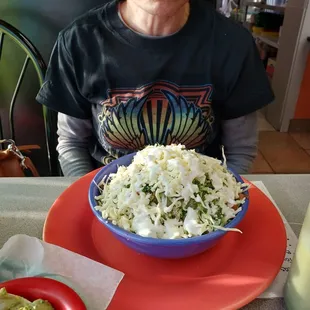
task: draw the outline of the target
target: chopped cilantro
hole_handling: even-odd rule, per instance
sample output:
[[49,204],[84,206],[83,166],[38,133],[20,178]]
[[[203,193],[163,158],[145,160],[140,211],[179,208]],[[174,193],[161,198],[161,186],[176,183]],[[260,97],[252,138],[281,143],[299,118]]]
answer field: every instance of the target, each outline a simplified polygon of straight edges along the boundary
[[147,184],[143,187],[142,192],[147,193],[151,193],[152,191],[151,190],[151,186],[148,184]]

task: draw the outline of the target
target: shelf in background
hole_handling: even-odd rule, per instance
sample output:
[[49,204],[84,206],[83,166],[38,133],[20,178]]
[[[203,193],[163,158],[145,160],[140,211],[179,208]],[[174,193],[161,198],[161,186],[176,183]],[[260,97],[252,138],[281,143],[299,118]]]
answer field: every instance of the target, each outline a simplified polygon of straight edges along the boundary
[[277,37],[267,37],[258,35],[254,33],[252,33],[253,37],[256,39],[258,39],[268,45],[278,49],[279,48],[279,44],[278,42],[279,38]]
[[279,12],[284,12],[285,10],[285,6],[279,6],[269,5],[258,2],[248,2],[247,1],[246,6],[251,6],[259,8],[271,10]]

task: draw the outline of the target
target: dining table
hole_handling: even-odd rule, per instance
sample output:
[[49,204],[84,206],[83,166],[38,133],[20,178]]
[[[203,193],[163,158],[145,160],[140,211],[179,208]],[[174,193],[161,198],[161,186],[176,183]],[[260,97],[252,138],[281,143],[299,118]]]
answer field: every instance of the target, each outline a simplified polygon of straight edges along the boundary
[[[42,238],[43,225],[48,212],[53,203],[62,192],[70,185],[78,179],[76,178],[60,177],[41,177],[37,178],[0,178],[0,248],[12,236],[18,234],[25,234],[33,237]],[[300,231],[310,199],[310,174],[290,175],[278,175],[274,174],[266,175],[244,175],[248,181],[262,181],[298,238]],[[285,309],[283,298],[275,298],[267,299],[257,298],[249,304],[242,308],[242,310],[278,310]]]

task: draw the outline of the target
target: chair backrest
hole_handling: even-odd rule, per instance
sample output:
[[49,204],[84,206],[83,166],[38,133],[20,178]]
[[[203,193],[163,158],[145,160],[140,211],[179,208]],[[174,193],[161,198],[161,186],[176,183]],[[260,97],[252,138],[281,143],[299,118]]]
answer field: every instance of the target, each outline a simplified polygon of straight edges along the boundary
[[[5,137],[15,140],[15,133],[14,112],[16,99],[20,89],[29,62],[32,63],[36,71],[40,85],[42,86],[47,67],[40,53],[30,40],[22,33],[17,29],[8,23],[0,19],[0,61],[1,59],[1,52],[3,47],[5,36],[9,37],[14,42],[24,51],[26,56],[10,103],[9,116],[10,137]],[[58,157],[56,149],[57,143],[57,113],[48,109],[43,105],[43,113],[45,128],[45,133],[47,149],[49,168],[50,175],[60,175],[61,171],[58,162]],[[1,120],[0,121],[0,139],[2,132]]]

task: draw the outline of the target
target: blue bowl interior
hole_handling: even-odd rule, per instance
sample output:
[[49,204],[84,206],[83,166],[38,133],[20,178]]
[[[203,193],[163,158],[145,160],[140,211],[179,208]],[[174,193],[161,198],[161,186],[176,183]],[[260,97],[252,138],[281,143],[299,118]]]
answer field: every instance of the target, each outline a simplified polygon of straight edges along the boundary
[[[226,232],[221,230],[217,230],[208,234],[184,239],[159,239],[139,236],[139,235],[129,232],[113,224],[109,221],[101,217],[101,212],[95,209],[96,203],[95,197],[100,195],[99,188],[95,185],[100,183],[104,176],[117,172],[119,166],[127,166],[131,163],[133,158],[136,153],[132,153],[115,160],[101,169],[96,175],[90,185],[88,196],[90,205],[93,212],[99,221],[115,234],[122,238],[124,238],[128,241],[130,240],[134,242],[152,245],[172,246],[180,246],[181,244],[204,243],[208,241],[212,242],[223,236]],[[245,202],[242,206],[242,210],[237,214],[235,218],[230,221],[225,227],[230,228],[236,227],[246,214],[249,202],[247,197]],[[230,170],[231,172],[239,182],[243,182],[242,178],[237,174]],[[248,191],[245,191],[246,196],[248,196]]]

